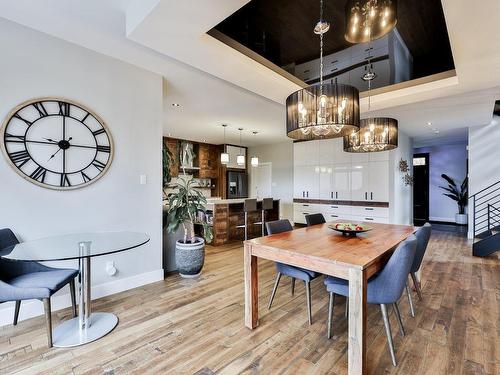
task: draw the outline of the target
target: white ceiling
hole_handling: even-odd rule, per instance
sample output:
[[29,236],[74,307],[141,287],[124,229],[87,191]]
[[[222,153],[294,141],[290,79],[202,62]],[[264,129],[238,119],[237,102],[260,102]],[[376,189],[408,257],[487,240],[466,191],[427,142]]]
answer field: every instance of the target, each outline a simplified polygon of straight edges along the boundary
[[[229,123],[228,142],[238,143],[237,127],[245,128],[244,144],[249,145],[285,141],[285,112],[283,104],[286,97],[299,86],[206,34],[208,30],[247,2],[249,0],[85,0],[20,0],[14,1],[0,0],[0,16],[13,21],[158,73],[165,77],[165,106],[164,133],[178,137],[217,143],[222,142],[221,123]],[[442,0],[456,67],[457,76],[433,82],[379,94],[372,98],[372,109],[377,113],[381,113],[398,119],[402,130],[419,140],[435,136],[426,124],[430,121],[443,135],[465,127],[486,124],[491,121],[494,100],[500,98],[500,43],[495,43],[499,36],[496,26],[497,16],[500,12],[500,2],[496,0],[482,0],[480,7],[470,7],[470,2],[463,0]],[[252,130],[260,131],[255,140],[249,139]],[[366,98],[361,103],[362,110],[366,110]],[[171,103],[179,103],[181,107],[173,107]]]

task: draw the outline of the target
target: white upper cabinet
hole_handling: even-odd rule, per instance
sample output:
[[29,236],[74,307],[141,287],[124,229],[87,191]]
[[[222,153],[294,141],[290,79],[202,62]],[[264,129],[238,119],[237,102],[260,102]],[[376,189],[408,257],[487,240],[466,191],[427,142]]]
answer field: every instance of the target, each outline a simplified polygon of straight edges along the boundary
[[304,142],[294,142],[294,166],[304,166],[306,165],[319,166],[319,149],[317,141],[308,141]]
[[323,165],[320,167],[319,194],[319,199],[328,200],[333,199],[334,183],[333,165]]
[[335,200],[351,200],[351,183],[350,179],[351,173],[351,164],[335,164],[333,167],[333,193],[332,195]]
[[367,200],[368,189],[369,183],[369,163],[353,163],[351,167],[350,180],[351,178],[351,199],[354,201],[363,201]]
[[369,173],[368,196],[368,200],[372,201],[381,202],[389,202],[389,163],[386,161],[374,161],[369,163]]

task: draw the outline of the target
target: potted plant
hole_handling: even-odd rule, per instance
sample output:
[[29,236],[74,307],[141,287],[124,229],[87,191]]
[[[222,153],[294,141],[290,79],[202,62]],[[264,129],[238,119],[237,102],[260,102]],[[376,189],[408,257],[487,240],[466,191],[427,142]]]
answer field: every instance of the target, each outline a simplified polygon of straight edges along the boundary
[[212,229],[206,221],[199,222],[203,227],[204,238],[196,236],[194,230],[194,224],[197,223],[198,213],[205,212],[206,198],[197,190],[194,187],[195,182],[191,179],[181,179],[173,185],[175,193],[170,195],[168,199],[167,222],[167,232],[174,233],[181,225],[184,233],[182,239],[176,242],[175,253],[176,264],[181,277],[190,278],[198,277],[201,272],[204,263],[205,249],[205,242],[210,243],[212,239]]
[[446,196],[457,202],[458,207],[459,211],[455,216],[455,223],[463,225],[467,224],[467,214],[465,214],[465,208],[468,203],[468,179],[466,176],[459,189],[453,179],[446,175],[447,174],[442,174],[441,177],[448,182],[448,187],[442,186],[439,187],[448,193],[442,193]]

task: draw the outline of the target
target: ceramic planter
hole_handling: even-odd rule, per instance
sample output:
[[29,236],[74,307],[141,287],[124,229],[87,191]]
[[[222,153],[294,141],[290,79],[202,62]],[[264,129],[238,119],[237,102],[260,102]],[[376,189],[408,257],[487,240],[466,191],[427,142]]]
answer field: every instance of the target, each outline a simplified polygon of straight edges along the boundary
[[455,216],[455,222],[458,224],[462,225],[466,225],[468,221],[468,215],[466,214],[458,214],[458,212]]
[[203,238],[199,237],[195,237],[196,243],[183,243],[181,239],[176,242],[175,257],[178,271],[181,277],[188,278],[195,278],[199,276],[204,265],[205,249],[205,242]]

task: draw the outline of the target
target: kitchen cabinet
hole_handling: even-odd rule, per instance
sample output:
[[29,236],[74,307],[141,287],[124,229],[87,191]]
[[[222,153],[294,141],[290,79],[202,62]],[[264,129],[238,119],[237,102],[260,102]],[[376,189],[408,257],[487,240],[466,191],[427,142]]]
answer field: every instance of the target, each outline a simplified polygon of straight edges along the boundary
[[299,166],[294,168],[294,198],[305,199],[319,199],[319,182],[320,168],[313,166]]
[[203,144],[199,144],[199,168],[200,166],[199,177],[202,178],[218,178],[218,151],[216,145]]

